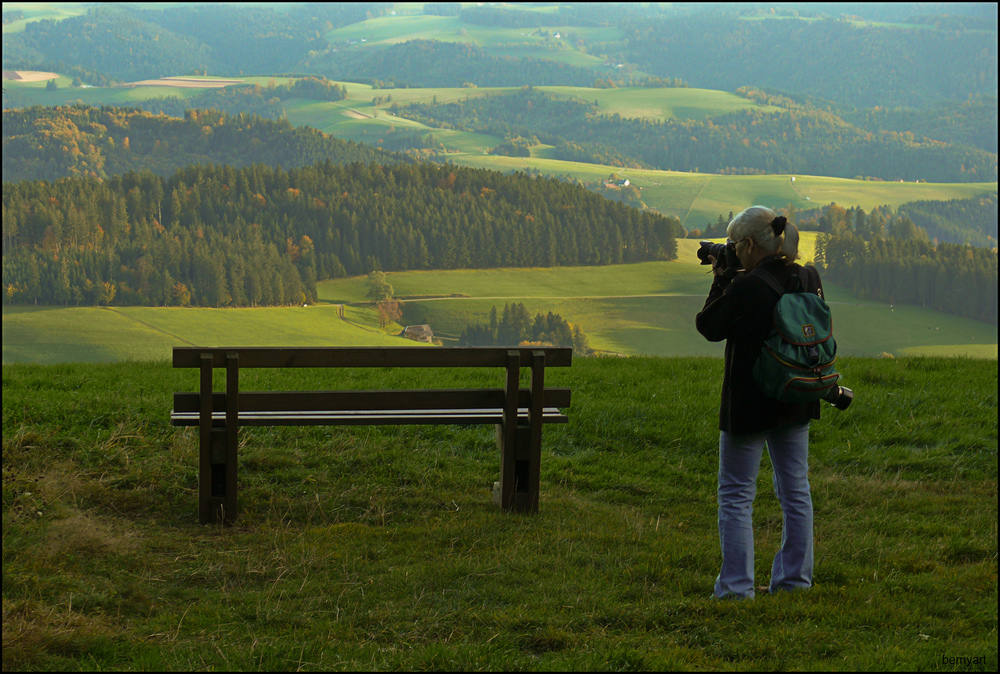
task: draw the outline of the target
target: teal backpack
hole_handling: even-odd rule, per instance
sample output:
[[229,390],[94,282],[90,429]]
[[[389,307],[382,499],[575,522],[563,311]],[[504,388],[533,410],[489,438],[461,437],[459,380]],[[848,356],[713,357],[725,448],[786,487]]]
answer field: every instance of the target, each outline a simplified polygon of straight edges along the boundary
[[767,338],[752,371],[754,379],[765,395],[786,403],[806,403],[824,399],[837,389],[840,376],[834,366],[836,362],[836,343],[833,337],[831,312],[824,300],[815,292],[807,291],[806,275],[812,270],[803,267],[799,277],[799,290],[792,292],[787,291],[774,276],[763,270],[762,278],[781,295],[775,307],[773,315],[773,330]]

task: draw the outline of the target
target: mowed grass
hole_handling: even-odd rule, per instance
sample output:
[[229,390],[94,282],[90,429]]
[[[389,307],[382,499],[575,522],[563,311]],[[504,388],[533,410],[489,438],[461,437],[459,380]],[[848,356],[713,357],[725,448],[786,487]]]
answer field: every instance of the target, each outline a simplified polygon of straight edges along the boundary
[[336,305],[328,304],[307,307],[250,308],[232,309],[161,307],[3,307],[3,362],[63,363],[68,362],[107,362],[127,360],[170,360],[173,346],[276,346],[413,345],[417,343],[390,335],[388,331],[402,329],[396,325],[380,331],[373,310],[345,306],[345,319],[339,319]]
[[[456,339],[468,324],[487,323],[490,309],[519,301],[533,314],[551,311],[582,327],[593,348],[622,354],[673,356],[684,355],[721,356],[721,345],[706,342],[694,327],[694,317],[702,309],[711,281],[695,254],[699,242],[687,239],[678,242],[678,260],[671,262],[652,262],[617,266],[526,269],[389,272],[387,278],[397,296],[405,300],[403,321],[410,324],[429,323],[437,336]],[[997,327],[919,307],[860,301],[847,290],[829,282],[824,286],[835,317],[838,347],[843,354],[876,356],[884,353],[896,355],[957,355],[997,359]],[[360,304],[366,300],[365,277],[320,282],[318,289],[322,300]],[[801,249],[803,262],[812,260],[816,233],[803,232]]]
[[[997,369],[964,359],[843,359],[842,370],[854,384],[856,401],[845,413],[826,408],[811,430],[810,477],[815,513],[815,587],[805,592],[734,602],[710,598],[720,559],[716,526],[717,412],[721,359],[582,359],[546,374],[548,384],[573,388],[570,424],[548,427],[543,440],[540,512],[536,515],[503,515],[488,498],[500,466],[491,427],[417,427],[241,429],[240,518],[232,528],[197,524],[197,432],[168,425],[171,392],[197,388],[197,374],[160,363],[3,366],[3,665],[5,670],[143,669],[156,670],[525,670],[540,671],[683,670],[997,670]],[[458,371],[299,372],[268,376],[246,373],[242,388],[280,388],[464,386],[471,375]],[[782,519],[767,458],[762,463],[755,507],[756,581],[765,585],[781,537]]]
[[[702,308],[712,280],[695,256],[698,240],[678,240],[678,260],[598,267],[390,272],[386,277],[405,305],[401,323],[380,331],[368,296],[365,276],[319,282],[319,306],[242,309],[124,307],[3,307],[3,362],[95,362],[168,359],[172,346],[253,345],[290,346],[416,344],[395,336],[403,325],[430,324],[436,336],[451,345],[468,325],[488,322],[491,307],[501,312],[505,304],[523,303],[531,314],[552,312],[581,327],[595,350],[628,355],[685,356],[721,356],[723,345],[709,343],[695,330],[694,317]],[[848,355],[944,355],[996,359],[998,354],[997,327],[920,307],[861,301],[845,289],[827,282],[825,288],[834,313],[839,352]],[[817,234],[804,231],[801,248],[803,262],[812,259]],[[338,318],[337,304],[346,304],[346,321]]]

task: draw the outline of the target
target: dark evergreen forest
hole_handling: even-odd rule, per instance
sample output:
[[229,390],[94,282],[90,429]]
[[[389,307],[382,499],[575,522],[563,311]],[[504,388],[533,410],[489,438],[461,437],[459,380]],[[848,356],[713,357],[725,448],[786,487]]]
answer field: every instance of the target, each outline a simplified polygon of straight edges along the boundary
[[590,353],[589,341],[579,327],[571,324],[560,315],[549,312],[545,314],[536,314],[533,320],[523,303],[505,304],[502,312],[498,312],[496,306],[492,307],[486,324],[477,323],[466,327],[461,334],[458,341],[460,345],[471,346],[494,346],[532,344],[574,347],[575,354],[584,356]]
[[997,308],[998,266],[996,249],[987,249],[944,243],[935,246],[925,239],[877,238],[866,240],[856,232],[845,231],[821,236],[817,244],[817,262],[822,263],[826,278],[849,288],[861,298],[884,302],[917,305],[997,325]]
[[[944,202],[916,202],[904,205],[895,211],[887,206],[876,208],[867,213],[858,207],[846,209],[833,203],[816,211],[803,212],[785,211],[786,216],[796,219],[801,228],[823,231],[817,242],[816,263],[824,272],[824,278],[847,287],[863,299],[903,304],[913,304],[993,324],[997,323],[998,258],[996,244],[996,212],[997,194],[993,193],[973,199]],[[931,240],[927,231],[909,216],[913,215],[922,222],[931,213],[938,218],[959,217],[963,214],[978,214],[981,224],[993,232],[984,236],[991,246],[987,248]],[[991,209],[993,214],[992,226],[985,222]]]
[[276,305],[316,301],[316,280],[381,270],[475,268],[607,264],[676,257],[676,239],[683,232],[678,220],[634,209],[561,181],[428,164],[386,166],[358,163],[338,166],[328,161],[313,166],[286,170],[258,164],[242,168],[193,165],[164,178],[147,171],[99,180],[83,178],[3,184],[3,301],[15,303],[240,306]]

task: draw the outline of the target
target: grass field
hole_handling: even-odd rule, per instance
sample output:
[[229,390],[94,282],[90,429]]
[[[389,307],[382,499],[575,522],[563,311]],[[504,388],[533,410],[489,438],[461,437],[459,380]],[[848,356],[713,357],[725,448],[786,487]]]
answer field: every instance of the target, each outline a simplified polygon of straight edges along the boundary
[[[595,75],[613,73],[613,67],[605,65],[604,59],[578,50],[575,46],[576,38],[583,38],[589,43],[622,39],[622,31],[616,27],[547,27],[543,29],[488,27],[463,22],[457,17],[417,15],[401,11],[394,16],[388,15],[336,29],[324,35],[329,42],[338,44],[351,43],[350,48],[359,52],[413,40],[431,40],[472,44],[493,55],[505,56],[542,58],[594,70]],[[534,10],[550,13],[556,10],[553,6]]]
[[[694,328],[694,317],[702,307],[711,281],[695,256],[697,240],[680,240],[678,261],[595,267],[397,272],[386,275],[397,296],[404,299],[403,325],[429,323],[437,336],[445,340],[456,339],[468,324],[487,322],[490,309],[519,301],[533,314],[553,312],[582,327],[594,349],[629,355],[684,356],[721,356],[723,345],[706,342]],[[3,363],[101,362],[127,360],[166,360],[173,345],[361,345],[416,344],[386,333],[400,331],[398,324],[381,332],[368,301],[364,276],[318,283],[321,304],[308,307],[237,309],[126,307],[3,307]],[[828,283],[825,288],[836,319],[838,346],[843,355],[945,355],[997,359],[997,327],[917,307],[862,302],[842,288]],[[804,232],[802,242],[803,261],[811,260],[816,233]],[[338,304],[345,304],[347,321],[338,318]]]
[[90,3],[78,2],[3,2],[3,12],[22,11],[25,18],[3,25],[2,33],[12,33],[23,32],[26,23],[45,19],[58,20],[78,15],[85,14]]
[[[3,365],[3,669],[8,670],[461,670],[547,671],[692,670],[996,671],[997,664],[997,369],[964,359],[845,359],[841,364],[858,397],[843,414],[827,408],[811,428],[810,477],[815,514],[815,587],[805,592],[731,603],[710,598],[720,559],[716,529],[717,399],[722,370],[719,359],[578,359],[571,368],[546,376],[549,384],[573,388],[570,423],[545,429],[539,514],[506,516],[493,507],[488,496],[499,466],[491,428],[459,427],[241,429],[240,520],[232,528],[196,524],[197,433],[168,426],[171,393],[195,387],[197,375],[162,364]],[[780,544],[782,516],[764,460],[754,512],[757,583],[767,583],[772,556]],[[466,374],[422,371],[377,372],[351,381],[360,386],[462,386]],[[335,386],[328,373],[297,371],[278,384],[309,388]]]

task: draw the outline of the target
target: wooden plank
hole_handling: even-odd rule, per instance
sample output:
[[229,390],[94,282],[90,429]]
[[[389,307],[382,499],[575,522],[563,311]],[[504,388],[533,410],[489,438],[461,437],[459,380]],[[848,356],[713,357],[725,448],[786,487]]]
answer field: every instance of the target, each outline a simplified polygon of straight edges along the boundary
[[503,404],[503,412],[499,427],[500,437],[501,467],[498,489],[499,495],[499,504],[502,510],[509,511],[512,507],[516,483],[516,466],[518,403],[513,393],[519,391],[519,380],[520,366],[523,360],[519,350],[513,349],[507,351],[505,398]]
[[209,354],[199,355],[200,371],[199,420],[199,519],[202,524],[210,523],[213,519],[211,498],[212,490],[212,463],[211,459],[212,447],[212,422],[211,418],[213,378],[212,359]]
[[[506,367],[508,348],[502,347],[258,347],[247,348],[226,347],[173,347],[173,367],[200,367],[200,357],[204,352],[212,355],[213,367],[224,368],[227,352],[237,352],[241,368],[332,367]],[[572,364],[572,347],[543,347],[549,367],[566,367]],[[513,350],[520,352],[522,363],[529,363],[533,347],[522,347]]]
[[[497,408],[504,406],[505,394],[504,389],[428,389],[424,390],[363,390],[349,391],[239,392],[237,409],[241,412],[261,411],[366,410],[432,409]],[[543,390],[542,405],[549,407],[569,407],[571,402],[571,389],[555,387]],[[174,394],[174,412],[197,412],[200,408],[199,393],[179,392]],[[225,410],[227,399],[225,393],[214,393],[212,399],[212,409],[217,412]],[[530,399],[530,389],[518,389],[517,407],[528,407]]]
[[[298,426],[321,425],[456,425],[497,424],[504,421],[504,410],[499,408],[476,410],[426,410],[420,411],[398,410],[317,411],[309,412],[241,412],[239,418],[239,426]],[[171,416],[171,423],[176,426],[198,426],[201,415],[197,412],[174,412]],[[545,408],[542,413],[543,423],[568,423],[568,417],[557,408]],[[223,427],[226,422],[226,412],[216,412],[212,414],[213,427]],[[520,408],[517,413],[517,420],[526,425],[528,417],[528,408]]]
[[239,412],[238,407],[240,394],[239,389],[239,356],[236,351],[227,352],[226,365],[226,454],[224,467],[225,495],[223,510],[223,518],[228,523],[234,522],[238,514],[237,481]]
[[538,507],[540,484],[540,468],[543,418],[542,414],[544,390],[544,377],[546,361],[546,353],[540,349],[532,352],[530,385],[531,391],[528,422],[530,429],[527,489],[527,509],[531,512],[537,512]]

